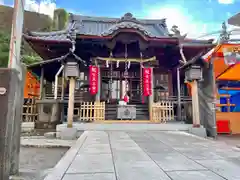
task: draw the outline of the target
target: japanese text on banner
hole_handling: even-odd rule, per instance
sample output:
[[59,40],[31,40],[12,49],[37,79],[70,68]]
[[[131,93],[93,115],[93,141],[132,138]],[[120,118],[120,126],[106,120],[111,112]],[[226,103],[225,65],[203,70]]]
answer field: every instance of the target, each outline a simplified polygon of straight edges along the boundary
[[146,96],[150,96],[152,93],[152,69],[150,68],[143,68],[143,95]]
[[89,81],[90,89],[90,93],[93,95],[97,94],[98,90],[98,80],[99,70],[97,66],[89,66]]

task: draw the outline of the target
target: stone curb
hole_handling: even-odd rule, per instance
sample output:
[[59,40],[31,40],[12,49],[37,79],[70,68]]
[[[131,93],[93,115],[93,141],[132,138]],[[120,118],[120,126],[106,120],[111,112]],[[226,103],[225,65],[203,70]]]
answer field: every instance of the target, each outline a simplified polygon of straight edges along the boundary
[[77,154],[79,150],[82,146],[86,139],[88,134],[88,131],[84,131],[81,136],[80,136],[76,142],[76,144],[71,147],[57,164],[54,168],[52,172],[49,174],[47,176],[44,180],[62,180],[63,177],[69,167],[73,161]]
[[32,148],[69,148],[73,146],[70,145],[35,145],[31,144],[33,145],[29,144],[22,144],[21,147]]
[[76,141],[67,142],[63,140],[55,139],[48,139],[43,136],[34,136],[30,137],[21,137],[21,147],[25,147],[42,148],[69,148],[73,146],[76,142]]

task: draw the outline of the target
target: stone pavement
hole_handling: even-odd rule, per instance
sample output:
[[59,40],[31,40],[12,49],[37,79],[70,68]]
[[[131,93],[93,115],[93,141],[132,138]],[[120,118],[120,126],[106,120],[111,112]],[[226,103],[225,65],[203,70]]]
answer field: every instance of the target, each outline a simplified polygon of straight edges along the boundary
[[52,172],[44,180],[135,180],[133,179],[142,180],[240,180],[240,149],[232,147],[224,143],[205,139],[190,135],[184,132],[163,132],[153,131],[143,132],[97,131],[85,131],[74,146],[69,150],[56,166]]

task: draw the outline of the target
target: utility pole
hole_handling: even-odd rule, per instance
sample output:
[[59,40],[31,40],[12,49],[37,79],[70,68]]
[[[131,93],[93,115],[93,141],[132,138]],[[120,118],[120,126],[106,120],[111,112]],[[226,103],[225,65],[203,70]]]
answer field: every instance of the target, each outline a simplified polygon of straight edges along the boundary
[[9,59],[8,68],[0,68],[0,101],[2,105],[0,112],[0,176],[0,180],[8,180],[10,175],[17,174],[19,167],[20,138],[21,128],[21,118],[23,99],[23,83],[24,85],[23,68],[20,58],[20,53],[22,36],[22,32],[24,16],[24,10],[25,0],[15,0],[13,14],[11,39],[10,44]]

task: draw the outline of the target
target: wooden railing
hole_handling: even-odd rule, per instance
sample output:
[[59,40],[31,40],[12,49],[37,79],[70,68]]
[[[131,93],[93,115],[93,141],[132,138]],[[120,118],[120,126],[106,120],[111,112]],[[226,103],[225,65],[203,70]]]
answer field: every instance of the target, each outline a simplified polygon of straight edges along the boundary
[[152,122],[161,123],[166,123],[167,121],[174,120],[174,103],[170,101],[159,101],[161,102],[153,103],[151,106],[151,115],[150,119]]
[[89,122],[94,121],[104,121],[105,119],[105,102],[82,102],[81,104],[80,102],[79,115],[79,120],[81,121],[85,121]]

